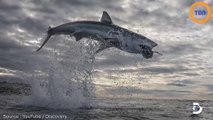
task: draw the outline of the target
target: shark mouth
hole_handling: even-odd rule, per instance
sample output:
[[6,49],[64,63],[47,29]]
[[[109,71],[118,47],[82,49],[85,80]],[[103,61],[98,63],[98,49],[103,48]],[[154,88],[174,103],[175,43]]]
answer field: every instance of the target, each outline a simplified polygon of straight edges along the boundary
[[153,49],[148,46],[144,45],[140,45],[140,46],[142,50],[142,54],[144,58],[149,59],[147,58],[152,58],[154,52],[155,53],[156,53],[162,56],[162,54],[161,53],[156,51],[152,51],[152,50]]

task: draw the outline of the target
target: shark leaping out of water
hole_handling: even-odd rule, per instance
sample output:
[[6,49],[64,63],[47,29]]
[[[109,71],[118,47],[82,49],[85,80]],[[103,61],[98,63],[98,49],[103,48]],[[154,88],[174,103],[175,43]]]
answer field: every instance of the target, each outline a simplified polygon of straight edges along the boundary
[[153,51],[152,50],[153,47],[157,46],[157,44],[148,38],[134,32],[133,32],[121,27],[114,24],[113,23],[110,16],[109,15],[106,11],[104,11],[102,16],[100,22],[92,21],[79,21],[67,23],[53,28],[49,27],[46,38],[42,44],[37,50],[38,51],[45,45],[52,35],[56,35],[63,34],[73,36],[75,37],[77,42],[83,38],[88,38],[99,41],[101,43],[99,49],[94,53],[99,53],[99,52],[111,47],[114,47],[126,52],[138,54],[142,54],[144,58],[152,58],[153,54],[153,53],[157,53],[161,55],[159,52]]

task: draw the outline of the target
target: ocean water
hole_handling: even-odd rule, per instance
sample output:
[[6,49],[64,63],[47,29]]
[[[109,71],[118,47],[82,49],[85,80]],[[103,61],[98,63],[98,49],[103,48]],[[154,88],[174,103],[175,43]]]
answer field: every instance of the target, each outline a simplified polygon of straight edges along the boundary
[[55,108],[57,109],[45,107],[31,106],[17,104],[13,101],[20,99],[20,96],[1,96],[0,107],[0,115],[1,120],[5,119],[30,120],[32,119],[41,120],[51,119],[56,120],[96,120],[212,120],[213,116],[213,111],[212,107],[213,103],[212,101],[196,101],[204,108],[202,113],[198,115],[192,115],[192,102],[195,101],[187,100],[163,100],[145,99],[131,100],[115,99],[95,100],[97,104],[93,107],[92,105],[90,108],[82,108],[62,109]]

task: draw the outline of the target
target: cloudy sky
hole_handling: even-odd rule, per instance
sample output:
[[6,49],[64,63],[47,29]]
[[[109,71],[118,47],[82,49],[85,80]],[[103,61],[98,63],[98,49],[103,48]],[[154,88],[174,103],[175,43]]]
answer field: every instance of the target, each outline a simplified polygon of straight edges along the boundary
[[[61,52],[59,56],[69,52],[65,57],[60,57],[65,61],[70,61],[74,60],[79,61],[78,46],[83,47],[72,38],[68,38],[61,36],[55,38],[45,46],[41,52],[37,53],[35,51],[39,46],[49,26],[55,26],[72,21],[83,20],[92,20],[97,21],[101,18],[102,11],[107,11],[115,24],[131,30],[148,37],[159,44],[154,49],[164,54],[162,56],[156,55],[151,59],[143,59],[142,56],[123,52],[114,48],[109,49],[95,56],[94,69],[92,75],[92,81],[95,85],[96,95],[102,97],[129,97],[156,98],[207,99],[213,99],[213,33],[213,18],[208,23],[200,25],[192,22],[188,17],[189,7],[197,0],[113,0],[29,0],[1,0],[0,5],[0,81],[20,82],[27,76],[32,75],[32,72],[39,71],[43,65],[43,69],[47,69],[52,65],[49,61],[53,59],[57,59],[54,55],[59,48]],[[213,9],[213,4],[211,0],[204,0],[210,5]],[[83,67],[83,63],[75,62],[75,65]],[[61,64],[59,61],[57,64]]]

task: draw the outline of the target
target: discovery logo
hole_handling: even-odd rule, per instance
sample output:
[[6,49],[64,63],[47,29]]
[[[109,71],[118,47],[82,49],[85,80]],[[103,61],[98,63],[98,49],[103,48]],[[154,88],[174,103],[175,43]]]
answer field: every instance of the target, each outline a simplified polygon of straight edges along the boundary
[[199,104],[198,102],[193,102],[193,115],[196,115],[201,113],[203,109]]

